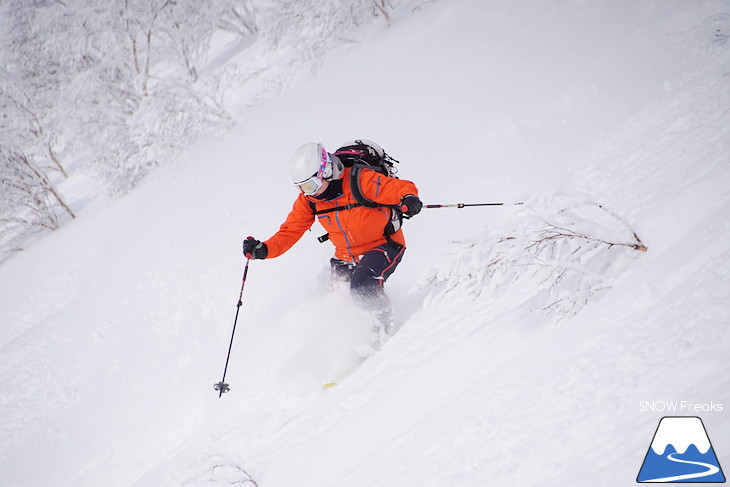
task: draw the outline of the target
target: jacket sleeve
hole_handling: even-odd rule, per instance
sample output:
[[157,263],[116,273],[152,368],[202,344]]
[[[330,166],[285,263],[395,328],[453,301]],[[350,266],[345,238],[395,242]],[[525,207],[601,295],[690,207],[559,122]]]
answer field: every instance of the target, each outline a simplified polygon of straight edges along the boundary
[[268,253],[266,258],[274,258],[280,256],[291,248],[314,223],[315,217],[311,207],[302,193],[295,201],[293,206],[285,221],[277,232],[269,239],[263,242],[267,247]]
[[366,198],[377,203],[387,205],[399,205],[404,197],[408,195],[418,196],[418,190],[414,183],[410,181],[388,177],[375,171],[369,170],[361,170],[360,176],[360,187],[363,194]]

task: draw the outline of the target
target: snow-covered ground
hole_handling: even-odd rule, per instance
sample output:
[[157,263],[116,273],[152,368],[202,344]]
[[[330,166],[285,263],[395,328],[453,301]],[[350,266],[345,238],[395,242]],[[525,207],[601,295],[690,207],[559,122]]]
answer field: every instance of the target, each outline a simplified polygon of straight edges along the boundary
[[[697,415],[702,417],[721,465],[730,465],[730,74],[730,2],[719,0],[503,1],[451,0],[407,4],[394,13],[391,25],[374,28],[364,42],[335,50],[315,77],[298,82],[283,97],[261,101],[231,134],[201,141],[174,166],[162,168],[120,200],[81,202],[86,190],[76,182],[80,217],[0,265],[0,486],[195,486],[199,485],[338,486],[628,485],[634,482],[659,420],[663,415]],[[386,287],[399,313],[400,330],[381,350],[358,367],[354,347],[368,339],[368,318],[351,305],[346,289],[329,290],[324,281],[332,246],[316,243],[317,227],[280,259],[251,262],[227,378],[232,390],[220,399],[211,386],[221,378],[244,265],[239,243],[248,234],[266,239],[280,226],[295,196],[286,172],[289,154],[304,141],[317,140],[332,148],[357,136],[375,140],[401,162],[400,175],[417,183],[424,203],[525,202],[515,206],[426,210],[405,225],[409,251]],[[645,410],[653,402],[682,401],[700,406],[676,411]],[[596,239],[554,236],[559,227]],[[637,244],[633,231],[649,251],[605,243]],[[324,391],[320,385],[335,378],[339,385]]]

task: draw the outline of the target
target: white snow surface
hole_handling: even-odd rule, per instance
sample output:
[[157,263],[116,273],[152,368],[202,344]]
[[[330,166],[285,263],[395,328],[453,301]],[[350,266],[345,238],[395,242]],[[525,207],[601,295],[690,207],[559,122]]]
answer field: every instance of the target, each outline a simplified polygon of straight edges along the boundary
[[[450,0],[406,3],[363,41],[333,51],[315,76],[298,82],[281,96],[260,101],[231,133],[199,142],[177,164],[157,170],[126,197],[85,203],[79,217],[0,265],[0,485],[5,487],[56,486],[207,486],[211,485],[306,486],[609,486],[633,484],[662,412],[641,411],[641,401],[679,400],[724,405],[724,409],[700,413],[721,464],[730,464],[730,92],[730,3],[723,0],[531,0],[519,1]],[[295,196],[286,172],[289,155],[300,144],[315,139],[332,148],[355,137],[374,140],[400,161],[400,176],[417,182],[424,203],[526,202],[518,206],[426,210],[405,224],[408,251],[386,288],[397,310],[400,330],[361,366],[352,348],[368,339],[369,318],[353,306],[346,289],[329,290],[324,282],[332,246],[316,243],[317,227],[280,259],[251,262],[226,381],[232,390],[220,399],[212,387],[223,371],[244,264],[240,246],[245,235],[268,238],[283,221]],[[570,240],[551,255],[529,253],[532,239],[551,224],[612,242],[632,243],[634,231],[649,251]],[[333,379],[339,384],[325,391],[320,387]]]

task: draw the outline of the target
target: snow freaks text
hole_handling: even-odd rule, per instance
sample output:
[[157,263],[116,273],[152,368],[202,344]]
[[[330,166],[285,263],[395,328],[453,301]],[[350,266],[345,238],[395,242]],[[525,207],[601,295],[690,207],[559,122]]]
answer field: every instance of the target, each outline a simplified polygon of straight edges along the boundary
[[705,412],[723,412],[724,408],[722,403],[709,402],[701,403],[686,401],[670,401],[661,400],[657,401],[640,401],[640,412],[659,412],[682,413],[688,413],[686,414]]

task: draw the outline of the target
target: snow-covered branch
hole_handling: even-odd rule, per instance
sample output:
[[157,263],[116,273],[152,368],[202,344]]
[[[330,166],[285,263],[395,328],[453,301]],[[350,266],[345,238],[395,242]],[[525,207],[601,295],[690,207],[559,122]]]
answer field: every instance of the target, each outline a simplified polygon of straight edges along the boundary
[[220,88],[215,71],[201,76],[214,33],[222,30],[248,36],[256,32],[251,0],[228,0],[177,2],[166,0],[116,0],[105,3],[68,0],[62,2],[21,2],[2,10],[5,17],[0,50],[4,63],[0,70],[0,89],[2,166],[0,173],[3,185],[2,229],[4,240],[19,241],[18,237],[37,227],[57,228],[56,210],[75,216],[52,181],[55,173],[66,179],[69,161],[81,161],[75,166],[99,173],[111,192],[125,192],[150,170],[172,159],[202,132],[220,124],[229,124],[231,118],[220,103]]
[[24,154],[6,146],[0,146],[0,228],[2,236],[0,240],[0,246],[13,246],[15,241],[39,229],[54,229],[58,227],[58,211],[64,212],[71,218],[75,218],[75,214],[65,202],[46,174],[39,168]]
[[[54,2],[33,1],[15,2],[11,8],[3,8],[3,37],[0,41],[0,53],[4,63],[0,70],[0,96],[3,112],[0,146],[6,147],[7,160],[26,161],[42,176],[23,179],[24,184],[39,184],[33,193],[51,195],[54,206],[72,214],[46,173],[67,176],[67,167],[95,172],[111,193],[125,193],[150,171],[174,159],[203,133],[232,125],[233,119],[224,102],[224,95],[234,87],[238,95],[251,102],[280,90],[309,66],[316,67],[324,54],[339,43],[357,41],[357,27],[379,20],[388,21],[392,0],[357,0],[352,2],[275,0],[255,5],[254,0],[113,0],[106,2],[66,0]],[[254,44],[260,38],[265,62],[241,67],[227,64],[236,51]],[[28,219],[12,212],[18,205],[4,207],[6,221],[22,222]],[[17,164],[3,169],[7,182],[17,169]],[[43,220],[50,229],[56,224]]]
[[645,252],[647,248],[625,221],[598,203],[583,200],[577,201],[560,201],[564,206],[542,207],[533,203],[521,212],[521,226],[511,231],[508,236],[491,233],[482,239],[459,243],[455,252],[426,277],[424,285],[433,286],[432,299],[439,299],[456,292],[469,294],[482,299],[511,293],[531,301],[533,307],[560,322],[575,315],[595,297],[610,288],[612,280],[626,261],[637,256],[636,251]]
[[262,34],[264,41],[272,51],[283,48],[289,50],[290,63],[305,64],[316,63],[322,55],[335,45],[345,42],[357,42],[362,32],[358,28],[381,19],[389,23],[390,13],[394,8],[388,0],[354,0],[345,4],[337,0],[326,0],[317,2],[294,0],[276,0],[267,9],[263,9],[259,19],[263,25]]

